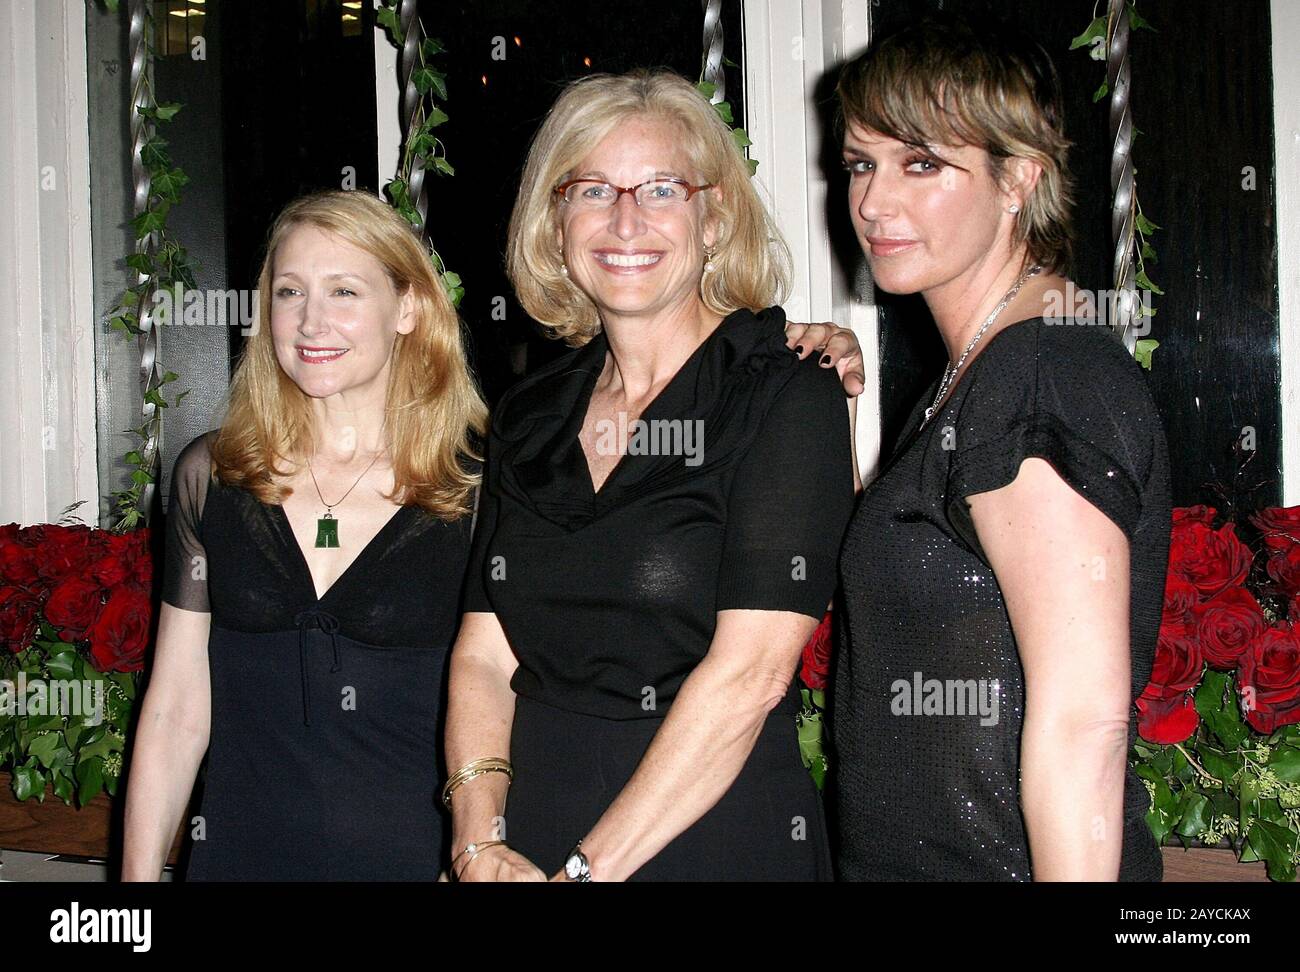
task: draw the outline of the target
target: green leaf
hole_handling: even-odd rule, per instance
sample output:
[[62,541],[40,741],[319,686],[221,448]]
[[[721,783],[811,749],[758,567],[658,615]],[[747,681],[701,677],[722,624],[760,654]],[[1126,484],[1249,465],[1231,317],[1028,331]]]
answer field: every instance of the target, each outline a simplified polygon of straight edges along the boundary
[[732,131],[733,142],[742,150],[753,144],[744,129],[735,127]]
[[158,174],[151,180],[151,191],[171,202],[179,201],[181,189],[188,184],[189,179],[181,169],[175,168]]
[[429,37],[424,40],[422,46],[422,53],[425,58],[432,58],[438,54],[445,52],[446,50],[440,39]]
[[71,777],[61,774],[54,779],[53,784],[53,789],[56,796],[66,804],[70,805],[75,791],[74,783]]
[[459,275],[450,271],[448,271],[443,274],[443,281],[450,287],[456,287],[461,285],[462,281]]
[[78,803],[82,808],[94,799],[103,789],[103,760],[98,757],[82,760],[77,764],[76,775],[78,786]]
[[376,23],[387,30],[394,45],[400,47],[404,44],[404,34],[402,30],[394,7],[382,6],[376,12]]
[[1149,291],[1159,295],[1164,295],[1164,291],[1150,279],[1144,270],[1139,270],[1136,276],[1135,281],[1138,287]]
[[713,106],[715,111],[728,126],[734,125],[734,119],[732,109],[728,102],[722,101]]
[[1221,781],[1226,786],[1231,786],[1241,767],[1238,761],[1233,761],[1206,744],[1197,748],[1197,754],[1202,764],[1209,773]]
[[154,135],[143,143],[140,151],[142,164],[147,168],[151,169],[166,168],[170,167],[170,157],[164,150],[165,146],[169,144],[165,139]]
[[1071,41],[1070,50],[1090,45],[1099,37],[1103,38],[1106,36],[1107,20],[1105,16],[1099,16],[1093,20],[1085,30]]
[[704,81],[699,81],[696,86],[697,91],[707,100],[711,100],[717,89],[717,85],[713,83]]
[[422,95],[426,94],[433,86],[434,82],[434,73],[432,69],[422,66],[413,70],[411,76],[411,80],[415,85],[419,93]]
[[162,213],[155,211],[146,211],[135,216],[132,220],[132,224],[136,239],[143,239],[152,233],[162,230],[165,224],[165,218]]
[[1097,103],[1109,93],[1108,83],[1104,80],[1099,87],[1094,93],[1092,97],[1092,102]]
[[1156,339],[1144,338],[1135,342],[1134,358],[1140,366],[1149,371],[1152,369],[1152,355],[1155,349],[1159,347],[1160,342]]
[[428,111],[423,126],[425,130],[431,129],[439,126],[449,121],[449,116],[442,110],[436,106],[432,106]]
[[1183,797],[1180,801],[1181,816],[1174,831],[1181,836],[1194,837],[1208,830],[1211,820],[1211,804],[1209,798],[1203,794],[1195,791],[1184,791]]
[[46,667],[51,677],[58,679],[70,679],[74,671],[77,654],[74,650],[62,650],[50,655],[46,660]]
[[1140,15],[1131,3],[1128,6],[1129,25],[1131,30],[1142,29],[1146,29],[1155,32],[1155,28]]
[[157,105],[155,111],[156,117],[164,122],[169,121],[183,108],[183,104],[175,102],[168,102]]
[[128,268],[133,269],[142,274],[150,274],[154,271],[153,258],[149,253],[133,253],[128,255],[125,261]]
[[102,0],[107,10],[111,13],[116,13],[118,9],[119,0]]
[[455,176],[455,171],[453,167],[445,157],[434,157],[433,162],[435,169],[444,174]]
[[1138,232],[1145,236],[1151,235],[1157,230],[1161,228],[1158,225],[1153,223],[1145,217],[1143,213],[1139,211],[1136,216],[1135,226]]
[[61,746],[60,734],[53,732],[48,732],[35,737],[28,749],[29,754],[36,757],[44,767],[48,768],[53,764],[55,751]]
[[1266,765],[1280,781],[1291,783],[1300,782],[1300,748],[1287,745],[1282,745],[1273,750]]
[[45,786],[44,778],[36,767],[36,759],[28,759],[24,766],[15,766],[12,772],[11,786],[16,797],[19,801],[24,801],[33,796],[43,798]]
[[1291,856],[1296,845],[1296,834],[1289,830],[1267,821],[1256,821],[1250,828],[1247,839],[1251,848],[1259,858],[1265,861],[1268,875],[1272,880],[1280,882],[1290,882],[1295,880],[1296,873],[1295,866],[1291,861]]

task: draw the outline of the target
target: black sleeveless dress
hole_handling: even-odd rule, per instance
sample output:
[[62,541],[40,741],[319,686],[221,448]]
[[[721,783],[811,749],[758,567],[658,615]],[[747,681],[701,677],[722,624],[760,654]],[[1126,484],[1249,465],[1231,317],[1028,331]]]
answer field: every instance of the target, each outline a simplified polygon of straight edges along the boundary
[[471,518],[444,524],[415,505],[402,506],[319,600],[308,567],[282,506],[262,504],[244,490],[224,486],[210,476],[208,433],[189,443],[176,462],[169,506],[163,600],[181,609],[210,612],[211,733],[202,798],[187,874],[188,880],[436,880],[445,857],[439,790],[443,776],[440,740],[448,655],[458,624],[458,605],[469,545]]
[[[967,497],[1012,483],[1026,457],[1044,457],[1067,483],[1121,528],[1130,545],[1131,700],[1137,698],[1149,678],[1161,616],[1170,530],[1169,470],[1164,432],[1140,368],[1105,327],[1033,319],[1009,325],[989,338],[938,413],[922,428],[923,411],[937,391],[937,381],[914,411],[892,460],[865,491],[845,536],[840,565],[843,601],[829,710],[833,752],[831,794],[836,825],[838,875],[845,880],[1028,881],[1032,876],[1028,841],[1020,806],[1019,755],[1026,686],[1005,600],[974,529]],[[1160,880],[1162,859],[1144,819],[1149,797],[1131,768],[1126,772],[1120,879]],[[1137,720],[1130,719],[1129,744],[1133,742]]]
[[[510,755],[515,773],[505,812],[506,840],[550,876],[628,782],[688,675],[709,651],[719,611],[731,609],[790,611],[821,619],[833,589],[835,557],[853,498],[847,410],[837,375],[785,349],[780,307],[761,312],[735,311],[706,339],[641,415],[642,429],[675,434],[678,449],[654,453],[650,438],[639,445],[629,429],[626,454],[595,493],[578,435],[609,346],[604,334],[512,388],[494,412],[478,531],[466,585],[466,611],[495,612],[520,663],[511,683],[516,696]],[[800,759],[795,722],[799,698],[794,684],[773,710],[739,776],[719,802],[634,874],[633,880],[830,880],[831,866],[821,798]]]

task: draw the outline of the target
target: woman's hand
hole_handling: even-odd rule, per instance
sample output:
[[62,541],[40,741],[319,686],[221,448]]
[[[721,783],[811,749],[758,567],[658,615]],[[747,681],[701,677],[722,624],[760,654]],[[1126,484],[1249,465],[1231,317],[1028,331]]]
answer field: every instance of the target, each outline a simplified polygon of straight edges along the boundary
[[802,348],[798,353],[801,360],[816,352],[820,355],[821,367],[834,367],[838,372],[847,395],[854,398],[865,390],[865,372],[860,345],[854,332],[831,323],[804,324],[791,322],[786,324],[787,346],[793,349]]
[[547,879],[543,871],[522,855],[502,843],[484,849],[458,871],[458,881],[463,882],[545,882]]

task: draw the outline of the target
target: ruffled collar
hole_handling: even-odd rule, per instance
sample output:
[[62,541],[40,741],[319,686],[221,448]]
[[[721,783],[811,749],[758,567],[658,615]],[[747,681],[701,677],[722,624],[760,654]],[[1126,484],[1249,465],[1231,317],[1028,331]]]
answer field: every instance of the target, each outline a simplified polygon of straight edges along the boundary
[[523,380],[509,392],[493,414],[490,464],[499,491],[568,531],[580,529],[615,508],[653,492],[669,489],[687,479],[715,472],[738,460],[754,437],[768,406],[793,374],[798,359],[785,345],[783,309],[775,306],[755,313],[744,308],[729,314],[701,344],[638,418],[649,427],[656,421],[692,423],[690,432],[699,432],[699,449],[690,465],[682,454],[634,454],[630,448],[596,493],[578,436],[597,380],[605,364],[609,343],[603,331],[581,348]]

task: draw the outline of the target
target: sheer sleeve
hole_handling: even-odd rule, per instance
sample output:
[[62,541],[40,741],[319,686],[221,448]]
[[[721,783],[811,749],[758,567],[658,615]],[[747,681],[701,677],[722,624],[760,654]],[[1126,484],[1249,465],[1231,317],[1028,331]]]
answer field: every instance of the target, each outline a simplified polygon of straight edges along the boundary
[[717,591],[717,609],[784,610],[822,618],[835,586],[839,545],[853,507],[854,496],[847,406],[836,371],[818,367],[812,358],[800,364],[768,411],[759,433],[735,472],[728,499],[727,523]]
[[492,613],[494,609],[487,595],[485,571],[487,564],[487,547],[496,526],[498,503],[492,481],[494,469],[490,455],[485,455],[480,486],[476,492],[471,545],[462,594],[461,612],[479,612]]
[[198,612],[209,612],[208,567],[201,527],[203,511],[210,482],[211,459],[208,444],[208,432],[193,439],[181,452],[173,467],[171,491],[166,520],[166,537],[162,592],[163,601],[181,609]]
[[947,514],[952,526],[979,556],[984,557],[970,515],[968,496],[1002,487],[1014,480],[1024,459],[1037,456],[1048,461],[1065,482],[1107,516],[1132,540],[1142,514],[1142,496],[1164,431],[1139,366],[1107,329],[1095,325],[1036,322],[1017,325],[1002,331],[972,366],[969,388],[958,409],[951,433],[954,437],[947,487]]

